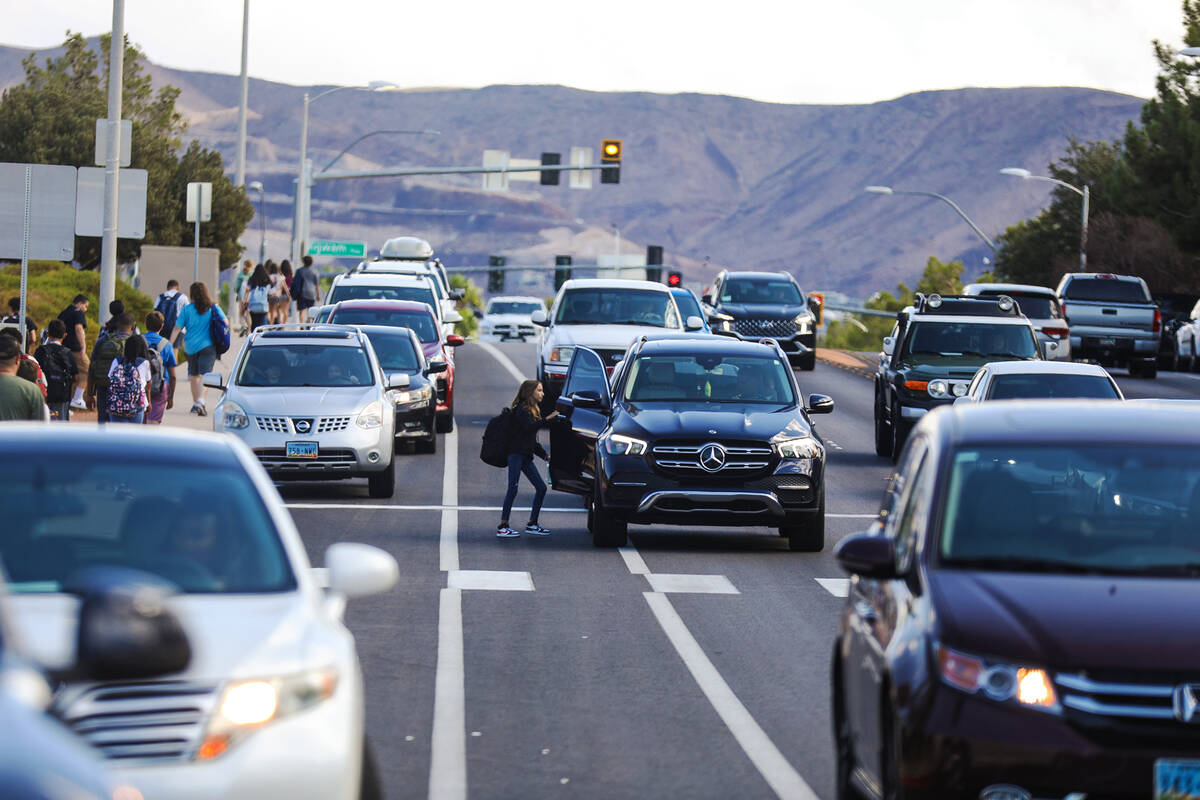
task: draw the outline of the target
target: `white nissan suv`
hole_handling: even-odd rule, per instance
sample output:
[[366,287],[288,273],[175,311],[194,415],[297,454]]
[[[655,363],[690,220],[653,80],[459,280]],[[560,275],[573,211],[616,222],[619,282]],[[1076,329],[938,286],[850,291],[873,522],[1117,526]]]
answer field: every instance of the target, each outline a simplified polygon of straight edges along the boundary
[[612,279],[575,279],[564,282],[549,311],[535,310],[531,316],[532,323],[541,328],[537,375],[545,393],[544,405],[551,407],[560,393],[576,346],[587,347],[599,354],[608,372],[622,359],[631,342],[644,333],[703,330],[703,320],[696,315],[683,319],[669,289],[661,284],[648,281]]

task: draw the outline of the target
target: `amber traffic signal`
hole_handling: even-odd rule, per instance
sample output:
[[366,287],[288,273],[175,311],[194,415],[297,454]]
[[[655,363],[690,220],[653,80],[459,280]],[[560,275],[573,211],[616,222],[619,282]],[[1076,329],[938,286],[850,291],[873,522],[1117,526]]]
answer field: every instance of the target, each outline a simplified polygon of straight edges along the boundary
[[615,139],[608,139],[602,141],[601,154],[601,163],[609,166],[602,167],[600,183],[619,183],[620,175],[620,165],[622,154],[622,141]]

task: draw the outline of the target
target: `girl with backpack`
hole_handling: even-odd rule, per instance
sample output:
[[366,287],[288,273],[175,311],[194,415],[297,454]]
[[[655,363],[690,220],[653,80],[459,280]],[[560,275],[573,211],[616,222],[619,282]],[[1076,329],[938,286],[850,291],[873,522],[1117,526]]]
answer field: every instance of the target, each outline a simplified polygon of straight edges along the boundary
[[123,353],[112,360],[108,373],[109,381],[106,402],[109,422],[143,424],[145,411],[148,405],[148,391],[151,380],[151,372],[145,340],[139,335],[133,334],[125,341]]
[[509,516],[517,493],[520,476],[523,472],[536,491],[529,520],[524,529],[525,534],[542,536],[549,535],[550,531],[538,524],[538,517],[547,488],[533,462],[533,454],[547,460],[547,453],[537,440],[537,432],[558,415],[557,410],[543,419],[540,408],[544,393],[541,383],[536,380],[526,380],[520,386],[512,404],[511,423],[507,464],[508,486],[504,501],[501,521],[497,527],[496,536],[502,538],[518,537],[521,533],[509,526]]
[[[286,280],[279,267],[272,263],[268,267],[269,278],[271,282],[271,287],[269,301],[270,306],[269,319],[272,324],[280,324],[287,321],[283,315],[290,302]],[[290,263],[286,260],[282,263],[287,266],[290,272]]]
[[189,289],[190,303],[183,308],[178,317],[177,327],[185,332],[184,349],[187,359],[189,382],[194,402],[190,412],[202,416],[206,415],[205,397],[206,391],[203,385],[203,375],[213,370],[217,355],[212,336],[212,318],[214,314],[225,320],[225,314],[212,300],[206,285],[201,282],[194,282]]
[[263,264],[259,264],[255,268],[250,278],[246,281],[244,291],[244,298],[251,322],[250,331],[255,330],[263,324],[270,309],[270,291],[272,284],[266,268]]

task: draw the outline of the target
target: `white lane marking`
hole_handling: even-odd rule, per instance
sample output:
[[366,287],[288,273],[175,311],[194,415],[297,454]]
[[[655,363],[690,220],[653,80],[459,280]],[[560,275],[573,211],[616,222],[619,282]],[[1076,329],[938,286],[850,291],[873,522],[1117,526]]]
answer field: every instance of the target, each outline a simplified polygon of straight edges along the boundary
[[[328,509],[394,511],[474,511],[497,512],[502,510],[502,506],[461,506],[452,504],[410,505],[394,505],[343,503],[285,503],[286,507],[297,509]],[[542,513],[586,513],[586,509],[580,508],[541,508]],[[514,506],[513,511],[530,511],[532,507]]]
[[644,596],[657,620],[700,688],[743,750],[778,797],[801,800],[817,800],[817,796],[800,775],[788,762],[747,710],[704,653],[664,593],[644,592]]
[[824,439],[825,444],[836,450],[844,450],[844,448],[833,440],[828,438]]
[[848,596],[850,580],[845,578],[817,578],[816,581],[820,585],[833,596],[843,598]]
[[[455,588],[440,589],[437,657],[428,797],[432,800],[465,800],[467,793],[467,767],[465,747],[465,676],[462,607],[462,590]],[[440,541],[440,569],[449,572],[458,571],[459,557],[457,538],[458,510],[457,432],[453,431],[445,436],[445,467],[443,480],[442,513]]]
[[516,380],[518,384],[529,378],[526,374],[519,370],[509,357],[492,344],[482,341],[477,341],[476,344],[495,358],[498,363]]
[[649,569],[637,550],[633,547],[620,547],[619,552],[631,574],[638,575],[646,575],[650,574]]
[[826,513],[827,518],[863,519],[874,519],[878,517],[878,513]]
[[465,679],[462,613],[462,591],[454,588],[440,589],[438,632],[438,649],[435,684],[434,713],[431,742],[432,747],[428,797],[432,800],[465,800],[467,793],[465,726]]
[[654,591],[662,593],[740,594],[725,575],[678,574],[655,573],[645,576]]
[[448,587],[463,590],[535,591],[530,573],[525,571],[456,570],[448,573]]

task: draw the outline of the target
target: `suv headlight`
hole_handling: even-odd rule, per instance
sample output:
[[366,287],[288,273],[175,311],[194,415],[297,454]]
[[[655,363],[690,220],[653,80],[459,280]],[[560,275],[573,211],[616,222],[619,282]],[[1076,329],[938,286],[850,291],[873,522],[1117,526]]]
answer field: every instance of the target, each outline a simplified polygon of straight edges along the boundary
[[950,396],[949,382],[942,379],[928,381],[927,391],[930,396],[940,399],[944,399]]
[[358,427],[365,429],[376,428],[382,426],[382,406],[378,401],[374,401],[366,406],[357,418],[356,423]]
[[395,402],[399,405],[406,405],[412,403],[417,407],[421,407],[427,404],[432,397],[432,387],[428,385],[412,390],[406,390],[395,392]]
[[222,405],[221,419],[223,428],[227,430],[241,430],[249,427],[249,419],[244,409],[238,404],[227,399]]
[[644,455],[647,449],[647,443],[642,440],[619,434],[612,434],[602,440],[602,445],[607,453],[611,455],[624,455],[635,456]]
[[980,695],[999,703],[1010,703],[1051,713],[1059,713],[1060,707],[1053,684],[1048,673],[1041,668],[1026,667],[991,661],[937,644],[934,648],[939,674],[943,683],[968,694]]
[[552,363],[569,364],[572,358],[576,347],[570,346],[564,347],[556,347],[551,350],[549,360]]
[[235,743],[269,722],[309,708],[332,696],[339,682],[336,668],[328,667],[294,675],[236,682],[226,687],[195,756],[198,761],[212,760],[223,754]]
[[809,313],[805,312],[798,315],[793,319],[798,328],[798,332],[802,334],[806,334],[810,332],[810,327],[814,318]]
[[773,446],[777,454],[782,458],[788,459],[809,458],[813,456],[813,450],[811,436],[805,435],[774,442]]

